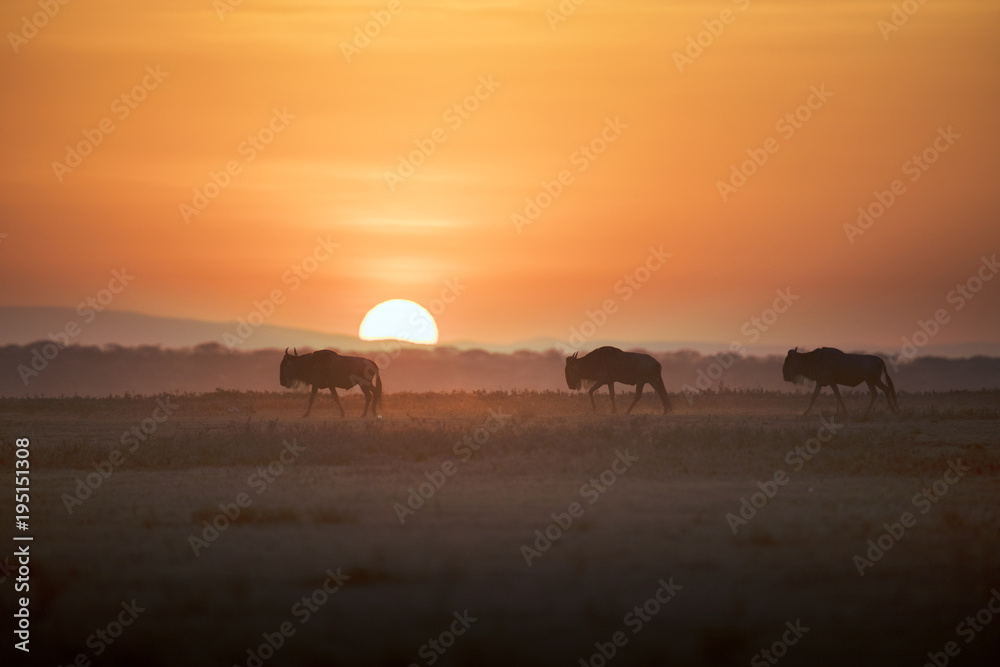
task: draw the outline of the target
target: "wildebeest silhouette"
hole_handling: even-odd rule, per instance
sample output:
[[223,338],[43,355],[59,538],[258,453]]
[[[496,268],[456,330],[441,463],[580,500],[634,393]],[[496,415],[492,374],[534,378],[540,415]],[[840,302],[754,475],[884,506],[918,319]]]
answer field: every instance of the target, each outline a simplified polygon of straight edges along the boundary
[[[782,369],[784,381],[794,382],[803,377],[814,380],[816,385],[808,407],[804,414],[808,414],[823,386],[830,386],[845,414],[847,410],[838,389],[838,385],[853,387],[865,382],[872,394],[865,414],[870,413],[878,394],[876,387],[880,388],[886,396],[890,409],[894,412],[898,411],[895,389],[884,362],[880,357],[873,355],[847,354],[836,348],[823,347],[807,353],[799,353],[796,348],[789,351]],[[885,384],[881,379],[885,374]]]
[[650,384],[659,396],[663,405],[663,414],[669,413],[672,408],[662,379],[660,363],[648,354],[628,352],[609,346],[603,346],[579,358],[577,352],[566,359],[565,375],[568,387],[573,390],[580,389],[582,379],[595,381],[588,391],[593,408],[596,412],[596,405],[593,394],[602,385],[608,385],[612,405],[611,412],[615,414],[615,401],[614,386],[615,382],[636,386],[635,397],[625,414],[629,414],[640,398],[645,384]]
[[377,407],[382,395],[382,386],[378,366],[371,360],[359,357],[343,356],[332,350],[321,350],[302,355],[288,353],[286,348],[280,367],[279,381],[282,386],[289,388],[301,383],[311,385],[312,389],[307,409],[303,417],[308,417],[318,390],[329,388],[342,417],[345,415],[337,394],[336,388],[350,389],[357,384],[365,395],[365,407],[361,417],[366,417],[371,404],[372,416],[376,417]]

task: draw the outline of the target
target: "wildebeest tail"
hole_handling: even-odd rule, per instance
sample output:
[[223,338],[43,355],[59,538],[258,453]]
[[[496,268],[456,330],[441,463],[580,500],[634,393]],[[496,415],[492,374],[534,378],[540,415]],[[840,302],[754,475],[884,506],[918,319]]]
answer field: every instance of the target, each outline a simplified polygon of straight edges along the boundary
[[376,365],[375,369],[374,390],[373,404],[372,409],[377,415],[377,410],[382,398],[382,386],[379,369]]
[[671,403],[663,382],[662,377],[658,373],[651,383],[656,393],[660,396],[664,406],[665,413],[671,412],[673,411]]
[[892,406],[894,410],[898,409],[898,403],[896,397],[896,393],[894,387],[893,381],[889,375],[887,366],[883,361],[883,371],[885,375],[886,381],[887,386],[889,390],[889,397],[891,400]]

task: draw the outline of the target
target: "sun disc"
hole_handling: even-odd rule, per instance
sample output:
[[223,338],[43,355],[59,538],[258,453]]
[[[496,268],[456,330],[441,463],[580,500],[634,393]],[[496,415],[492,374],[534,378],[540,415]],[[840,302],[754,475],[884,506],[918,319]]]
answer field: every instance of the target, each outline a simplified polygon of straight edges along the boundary
[[415,302],[401,299],[392,299],[376,305],[364,317],[359,328],[359,338],[367,341],[392,339],[421,344],[435,344],[438,340],[438,329],[432,314]]

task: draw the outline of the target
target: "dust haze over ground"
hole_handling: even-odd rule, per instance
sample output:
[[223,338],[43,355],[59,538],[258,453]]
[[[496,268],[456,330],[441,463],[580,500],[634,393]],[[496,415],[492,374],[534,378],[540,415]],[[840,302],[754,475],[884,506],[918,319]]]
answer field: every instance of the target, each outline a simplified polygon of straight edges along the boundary
[[[190,348],[171,349],[152,346],[72,346],[60,348],[53,342],[40,341],[32,345],[0,347],[0,396],[100,396],[170,392],[209,392],[217,390],[279,391],[278,370],[283,350],[233,351],[222,345],[210,343]],[[497,353],[475,350],[405,348],[387,342],[382,351],[358,353],[379,363],[386,391],[558,390],[566,388],[563,372],[566,354],[561,351]],[[797,388],[781,379],[782,356],[743,356],[736,354],[703,355],[691,350],[653,354],[661,362],[666,389],[688,395],[720,387],[791,391]],[[889,371],[898,389],[909,391],[980,390],[1000,387],[1000,358],[978,357],[959,359],[920,357],[897,365],[889,358]]]
[[[67,665],[82,658],[96,665],[705,665],[758,664],[807,665],[921,665],[948,649],[954,665],[983,665],[1000,652],[1000,411],[998,391],[899,394],[900,414],[889,414],[881,396],[871,417],[860,417],[868,397],[857,391],[845,396],[853,420],[834,417],[835,399],[826,391],[812,416],[802,417],[808,396],[768,391],[708,391],[689,402],[674,394],[674,414],[662,416],[655,395],[645,397],[632,416],[610,415],[607,393],[600,390],[596,415],[584,394],[561,392],[386,393],[382,420],[360,419],[362,399],[356,391],[341,399],[348,416],[340,419],[327,392],[319,396],[310,419],[301,419],[307,397],[295,392],[219,392],[145,397],[0,399],[0,464],[12,471],[17,437],[30,439],[32,655],[24,664]],[[13,475],[0,476],[1,561],[0,616],[13,618]]]

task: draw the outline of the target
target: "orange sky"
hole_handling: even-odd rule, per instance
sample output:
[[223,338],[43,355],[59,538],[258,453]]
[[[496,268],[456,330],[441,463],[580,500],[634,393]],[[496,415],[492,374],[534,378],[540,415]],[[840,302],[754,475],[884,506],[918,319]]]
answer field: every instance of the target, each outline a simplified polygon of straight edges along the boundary
[[[960,309],[948,293],[1000,249],[997,220],[1000,168],[1000,5],[984,1],[928,2],[891,33],[892,2],[642,2],[589,0],[552,27],[559,2],[367,2],[247,0],[219,16],[227,0],[71,0],[36,30],[25,27],[40,5],[18,0],[0,7],[3,30],[0,201],[0,305],[75,305],[107,285],[113,270],[125,267],[136,276],[109,307],[151,314],[223,321],[246,316],[276,289],[285,297],[268,323],[353,335],[366,311],[380,301],[405,297],[428,307],[456,280],[462,289],[438,314],[441,341],[512,342],[541,336],[562,339],[608,302],[615,306],[593,339],[749,341],[743,324],[774,304],[776,290],[788,289],[799,298],[758,340],[764,344],[893,346],[942,307],[950,317],[933,342],[1000,341],[1000,280],[990,282]],[[869,229],[849,239],[845,228],[898,178],[901,195]],[[637,291],[619,284],[661,247],[671,257]],[[719,184],[751,154],[767,157],[742,186],[721,194]],[[317,250],[317,237],[337,245],[304,281],[287,272]],[[544,190],[563,190],[529,225],[511,219]],[[197,215],[183,214],[214,173],[226,185]],[[434,148],[407,179],[386,178],[420,144]],[[101,141],[70,170],[66,147],[88,142],[85,132]],[[375,36],[365,48],[344,49],[366,25]],[[937,160],[924,171],[907,162],[927,149]],[[601,154],[579,152],[592,141]]]

